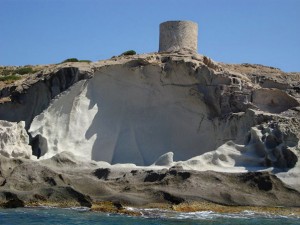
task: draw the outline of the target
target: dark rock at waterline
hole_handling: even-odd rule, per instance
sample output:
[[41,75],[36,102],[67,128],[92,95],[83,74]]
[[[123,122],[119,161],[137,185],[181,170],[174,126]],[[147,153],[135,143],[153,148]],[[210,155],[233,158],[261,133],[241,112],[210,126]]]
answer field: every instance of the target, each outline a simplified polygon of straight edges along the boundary
[[18,196],[15,194],[11,192],[9,192],[3,191],[5,192],[0,193],[0,206],[4,208],[13,208],[24,207],[25,205],[24,201],[20,200]]
[[24,207],[25,205],[24,201],[23,201],[19,199],[12,199],[8,201],[2,205],[4,209],[5,208],[13,208]]

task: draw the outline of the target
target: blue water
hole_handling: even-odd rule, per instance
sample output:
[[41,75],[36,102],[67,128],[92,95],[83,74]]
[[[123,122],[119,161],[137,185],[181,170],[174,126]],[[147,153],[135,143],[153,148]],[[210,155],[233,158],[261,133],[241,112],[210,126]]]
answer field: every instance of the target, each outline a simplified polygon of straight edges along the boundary
[[238,214],[219,214],[211,212],[181,213],[176,213],[168,211],[154,210],[142,210],[144,216],[138,217],[134,217],[86,211],[86,209],[68,209],[46,208],[20,208],[18,209],[0,209],[0,225],[23,225],[21,224],[40,225],[58,225],[62,224],[66,225],[73,224],[88,224],[111,225],[182,225],[259,225],[300,225],[300,218],[294,217],[287,217],[264,214],[257,214],[250,212],[245,212]]

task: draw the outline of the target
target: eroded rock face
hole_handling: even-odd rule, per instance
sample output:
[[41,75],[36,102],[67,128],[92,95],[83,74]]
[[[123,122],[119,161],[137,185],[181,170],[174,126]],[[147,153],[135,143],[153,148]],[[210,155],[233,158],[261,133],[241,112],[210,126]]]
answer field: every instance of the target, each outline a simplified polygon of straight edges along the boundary
[[[95,74],[91,79],[80,81],[58,96],[43,113],[36,117],[30,127],[30,133],[38,140],[42,158],[48,158],[62,151],[71,151],[75,154],[84,158],[113,163],[134,163],[138,165],[149,165],[168,151],[173,151],[175,161],[188,159],[215,150],[231,139],[235,145],[245,145],[249,131],[256,125],[272,120],[274,116],[267,113],[281,113],[299,106],[298,100],[283,90],[260,88],[252,81],[252,77],[233,71],[227,71],[219,65],[206,57],[171,55],[172,54],[161,55],[148,55],[131,59],[124,59],[114,62],[108,62],[104,65],[94,66]],[[273,164],[282,167],[286,163]],[[256,109],[256,113],[249,109]],[[280,153],[275,155],[281,158]],[[281,150],[285,153],[290,151]]]
[[0,119],[14,122],[25,121],[25,125],[27,129],[30,125],[34,117],[39,114],[48,107],[51,100],[55,97],[78,81],[84,79],[88,79],[91,75],[90,68],[81,68],[65,65],[61,65],[56,68],[40,72],[27,78],[24,82],[16,86],[12,85],[8,87],[4,87],[0,92],[0,98],[7,98],[10,100],[0,104]]
[[[260,132],[260,139],[263,144],[265,152],[265,166],[271,166],[281,168],[293,168],[298,161],[299,149],[299,140],[295,133],[290,132],[291,127],[287,127],[287,124],[281,123],[282,124],[272,122],[268,124],[258,125],[258,132]],[[251,144],[251,139],[250,142]]]
[[288,169],[293,168],[298,164],[299,150],[299,139],[295,134],[299,127],[297,124],[292,124],[294,120],[288,119],[281,119],[280,124],[275,120],[252,127],[244,144],[242,145],[237,144],[233,141],[229,141],[222,145],[214,151],[208,152],[199,156],[194,157],[186,161],[180,162],[172,165],[179,165],[186,169],[207,170],[228,171],[228,172],[241,170],[250,171],[255,171],[267,168]]
[[258,89],[253,91],[253,97],[252,95],[253,100],[252,100],[255,105],[260,109],[267,112],[274,113],[280,113],[292,108],[299,106],[299,102],[294,98],[289,95],[285,92],[278,89],[271,89],[261,88],[263,89]]
[[[297,109],[299,105],[297,84],[299,83],[299,74],[286,74],[275,68],[247,64],[239,65],[228,65],[215,62],[209,58],[187,52],[175,52],[168,54],[150,54],[116,58],[92,64],[78,64],[55,67],[49,72],[43,72],[28,81],[2,93],[11,97],[12,102],[1,104],[0,114],[12,106],[17,109],[10,115],[5,115],[5,119],[16,120],[24,117],[30,129],[34,154],[43,158],[48,158],[62,151],[69,151],[86,159],[101,160],[111,163],[134,163],[140,165],[149,165],[162,155],[169,151],[174,152],[174,162],[181,160],[185,161],[217,149],[235,149],[238,155],[243,155],[244,148],[250,149],[250,145],[262,146],[250,164],[257,166],[261,165],[281,167],[292,167],[295,163],[295,156],[299,151],[296,143],[294,147],[288,146],[289,141],[282,142],[273,134],[266,135],[265,140],[260,140],[263,136],[257,136],[255,145],[249,143],[249,132],[254,137],[253,129],[258,133],[264,132],[256,125],[272,123],[282,123],[275,120],[277,115],[286,118],[294,118],[297,122],[299,117]],[[242,156],[228,164],[234,166],[243,164]],[[297,143],[299,139],[298,130],[294,129],[293,134]],[[261,162],[260,156],[265,154],[269,156]],[[269,146],[276,143],[276,147]],[[34,100],[37,95],[39,100]],[[169,159],[168,164],[173,164]],[[39,112],[46,108],[44,112]],[[33,117],[34,121],[30,124]]]
[[25,158],[29,159],[30,158],[32,154],[32,150],[30,145],[29,144],[29,137],[25,129],[25,123],[22,121],[18,123],[14,122],[11,122],[0,120],[0,155],[5,156],[11,158]]
[[[101,67],[90,80],[81,81],[74,85],[66,92],[60,95],[45,112],[36,117],[31,126],[30,131],[33,137],[39,137],[42,158],[46,158],[65,150],[70,151],[85,158],[112,163],[134,163],[140,165],[149,165],[168,150],[174,152],[175,160],[185,160],[194,156],[213,150],[223,143],[223,139],[225,135],[236,138],[236,133],[232,134],[232,130],[222,131],[217,127],[222,125],[224,121],[218,121],[217,115],[224,113],[222,106],[214,106],[206,102],[211,99],[213,105],[220,100],[223,92],[218,92],[220,87],[219,82],[231,85],[231,80],[224,79],[208,81],[203,79],[210,79],[212,73],[205,67],[199,67],[197,71],[191,65],[180,60],[164,59],[165,63],[161,65],[150,63],[142,66],[130,63]],[[242,129],[240,137],[245,135]],[[229,126],[240,126],[235,123]],[[218,141],[213,137],[219,136]]]

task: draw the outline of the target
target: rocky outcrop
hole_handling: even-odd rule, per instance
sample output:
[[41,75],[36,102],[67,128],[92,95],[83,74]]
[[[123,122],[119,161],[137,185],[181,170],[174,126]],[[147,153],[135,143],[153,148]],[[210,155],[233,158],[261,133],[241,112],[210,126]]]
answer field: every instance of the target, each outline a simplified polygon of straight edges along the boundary
[[174,165],[179,165],[186,169],[203,170],[232,171],[236,170],[252,171],[256,171],[260,169],[269,168],[280,170],[281,169],[286,170],[294,167],[298,164],[299,150],[299,137],[297,137],[297,133],[300,129],[299,123],[295,123],[293,118],[278,117],[280,118],[273,117],[273,119],[265,123],[252,127],[251,128],[247,137],[244,145],[239,145],[232,141],[229,141],[222,145],[214,151],[208,152],[199,156],[194,157],[186,161],[171,164]]
[[285,92],[278,89],[272,89],[260,88],[262,89],[257,89],[253,91],[252,97],[252,101],[254,105],[255,105],[260,109],[266,112],[275,113],[280,113],[292,108],[299,106],[299,102],[294,98],[289,95]]
[[[91,199],[87,196],[75,190],[72,186],[69,179],[59,172],[48,166],[35,161],[20,159],[9,159],[0,155],[0,178],[5,181],[0,186],[0,206],[7,207],[9,208],[22,206],[21,203],[29,205],[42,204],[48,205],[69,207],[72,206],[82,206],[91,207]],[[63,167],[66,168],[66,163]],[[63,160],[62,156],[61,160]]]
[[[22,203],[26,205],[40,204],[62,206],[82,206],[91,207],[93,202],[110,201],[135,206],[158,203],[178,204],[186,202],[212,202],[225,205],[279,206],[300,206],[300,193],[285,184],[274,175],[268,172],[228,173],[209,171],[184,170],[179,167],[173,167],[169,169],[149,170],[149,168],[137,168],[133,169],[129,167],[105,167],[99,163],[82,161],[68,153],[62,153],[50,159],[39,161],[35,161],[10,159],[0,156],[0,176],[7,181],[0,186],[0,203],[6,207],[15,207]],[[70,161],[74,162],[73,166],[68,165]],[[10,168],[2,166],[11,164]],[[57,161],[61,162],[58,167]]]

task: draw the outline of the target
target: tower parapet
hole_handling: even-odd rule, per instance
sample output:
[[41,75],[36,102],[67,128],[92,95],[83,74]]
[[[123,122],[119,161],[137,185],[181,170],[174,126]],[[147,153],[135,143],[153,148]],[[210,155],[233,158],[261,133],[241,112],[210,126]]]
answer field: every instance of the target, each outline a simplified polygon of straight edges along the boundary
[[194,52],[197,52],[198,44],[198,24],[194,22],[190,21],[166,21],[168,22],[161,23],[160,26],[159,48],[159,52],[170,52],[175,51],[186,50]]

